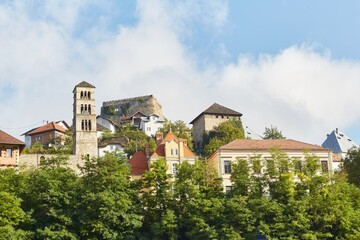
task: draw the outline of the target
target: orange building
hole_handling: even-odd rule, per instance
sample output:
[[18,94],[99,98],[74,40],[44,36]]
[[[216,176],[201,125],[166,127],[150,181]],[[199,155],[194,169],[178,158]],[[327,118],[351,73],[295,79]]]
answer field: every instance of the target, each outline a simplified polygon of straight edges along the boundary
[[165,159],[168,166],[168,173],[173,175],[177,173],[177,166],[185,161],[189,162],[190,164],[194,164],[196,157],[194,153],[188,148],[186,139],[179,138],[175,136],[174,132],[169,132],[164,139],[161,133],[156,133],[157,147],[155,152],[150,153],[148,150],[144,152],[136,152],[131,158],[129,162],[131,169],[131,174],[133,179],[137,179],[141,177],[144,172],[150,168],[151,164],[161,158]]

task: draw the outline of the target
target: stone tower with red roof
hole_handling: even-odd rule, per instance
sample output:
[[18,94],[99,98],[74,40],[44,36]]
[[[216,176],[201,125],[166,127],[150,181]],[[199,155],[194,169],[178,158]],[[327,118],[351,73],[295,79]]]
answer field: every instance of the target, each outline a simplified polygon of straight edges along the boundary
[[95,87],[84,81],[75,86],[73,93],[74,100],[73,107],[73,139],[74,145],[73,150],[74,155],[78,155],[90,157],[97,157],[98,155],[96,120],[95,95]]

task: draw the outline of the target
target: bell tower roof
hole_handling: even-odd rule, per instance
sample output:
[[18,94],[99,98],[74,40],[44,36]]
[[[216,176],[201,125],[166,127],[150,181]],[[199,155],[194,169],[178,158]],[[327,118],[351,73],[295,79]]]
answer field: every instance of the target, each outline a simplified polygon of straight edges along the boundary
[[96,87],[91,84],[85,81],[83,81],[81,82],[75,86],[73,92],[74,92],[77,87],[85,87],[90,88],[94,88]]

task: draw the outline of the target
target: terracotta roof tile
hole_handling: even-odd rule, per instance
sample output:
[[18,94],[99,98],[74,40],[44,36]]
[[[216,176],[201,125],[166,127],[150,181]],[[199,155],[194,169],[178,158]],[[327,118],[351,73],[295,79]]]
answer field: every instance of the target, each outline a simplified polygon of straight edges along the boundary
[[195,155],[185,144],[184,147],[184,157],[195,157]]
[[1,130],[0,131],[0,143],[5,144],[21,145],[25,145],[25,143],[19,140],[12,136]]
[[147,169],[148,171],[148,165],[146,155],[144,152],[136,152],[131,158],[129,161],[130,166],[132,175],[142,175]]
[[66,129],[59,125],[54,122],[51,122],[47,124],[35,129],[32,131],[26,134],[31,135],[32,135],[45,132],[52,131],[58,131],[64,133],[65,133]]
[[330,150],[320,146],[306,143],[290,139],[277,139],[265,140],[245,139],[238,139],[223,146],[218,149],[223,150],[267,150],[273,147],[277,147],[281,150],[310,150],[325,151],[329,152]]

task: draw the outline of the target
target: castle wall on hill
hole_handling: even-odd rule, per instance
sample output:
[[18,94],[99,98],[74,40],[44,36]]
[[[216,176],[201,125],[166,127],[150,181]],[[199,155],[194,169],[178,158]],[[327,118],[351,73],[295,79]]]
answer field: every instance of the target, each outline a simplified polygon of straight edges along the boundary
[[108,118],[116,118],[132,116],[134,113],[140,112],[148,116],[148,115],[155,114],[162,118],[163,118],[162,108],[160,104],[153,95],[149,95],[145,96],[142,96],[131,98],[116,100],[103,102],[101,109],[101,116]]

